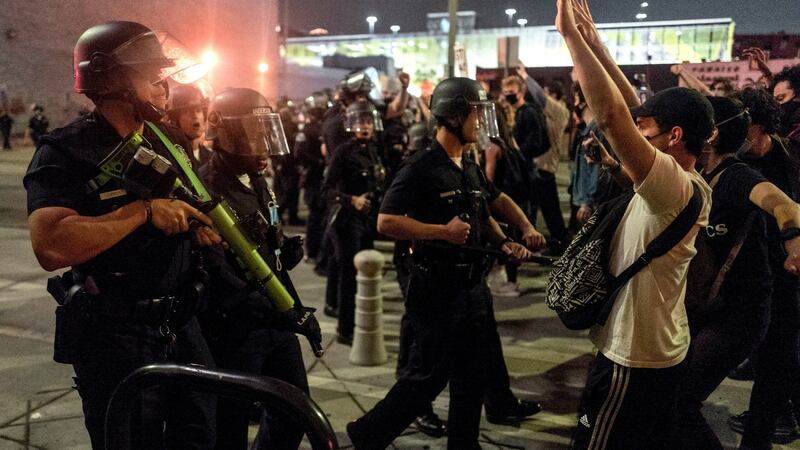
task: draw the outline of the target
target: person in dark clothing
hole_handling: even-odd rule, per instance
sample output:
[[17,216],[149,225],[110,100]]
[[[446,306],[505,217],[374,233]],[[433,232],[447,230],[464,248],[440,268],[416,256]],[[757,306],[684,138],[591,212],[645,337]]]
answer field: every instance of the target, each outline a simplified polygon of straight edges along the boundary
[[516,74],[503,79],[503,93],[507,101],[515,110],[515,120],[513,135],[518,147],[528,164],[528,168],[531,173],[531,208],[528,212],[532,222],[536,223],[536,212],[540,207],[552,240],[565,245],[569,242],[569,235],[562,214],[556,185],[555,174],[537,168],[533,159],[549,151],[551,145],[547,131],[546,120],[542,107],[535,104],[526,102],[524,98],[524,81]]
[[338,304],[338,316],[337,341],[348,345],[352,343],[354,324],[356,284],[356,272],[353,259],[360,250],[372,248],[377,212],[373,206],[379,204],[385,176],[385,170],[379,157],[379,150],[375,140],[375,129],[380,127],[380,117],[372,103],[362,100],[350,105],[347,110],[347,129],[354,134],[353,138],[334,151],[323,185],[323,194],[327,200],[335,254],[335,262],[329,265],[326,295],[336,295],[336,300],[326,300],[326,304]]
[[8,110],[0,107],[0,135],[2,135],[3,141],[3,150],[13,150],[10,142],[11,136],[11,129],[14,121]]
[[[696,274],[704,267],[693,264],[705,261],[711,262],[705,283],[708,287],[717,276],[715,268],[720,268],[740,240],[741,246],[713,303],[696,304],[689,300],[700,297],[693,290],[701,291],[701,285],[690,280],[687,287],[687,312],[692,336],[688,366],[676,398],[672,437],[672,448],[693,449],[723,449],[721,444],[701,413],[702,402],[717,388],[729,371],[746,358],[763,338],[769,318],[769,305],[773,284],[769,259],[765,217],[761,210],[774,217],[782,230],[800,223],[800,207],[754,169],[735,158],[735,151],[744,143],[750,120],[741,102],[725,97],[708,97],[715,111],[715,132],[701,160],[704,177],[712,188],[712,206],[707,226],[700,237],[707,245],[698,247],[698,255],[689,270]],[[800,265],[800,236],[785,242],[788,256],[786,264]]]
[[[759,346],[755,363],[756,374],[750,401],[749,414],[744,413],[744,430],[741,449],[771,449],[770,440],[775,429],[777,417],[785,411],[800,369],[798,350],[800,346],[800,298],[798,294],[798,279],[795,271],[788,271],[784,264],[783,241],[800,234],[800,229],[792,227],[788,230],[779,229],[777,222],[769,222],[767,226],[769,261],[774,281],[770,309],[770,318],[765,338]],[[783,142],[775,133],[778,128],[780,110],[775,100],[765,90],[758,88],[746,88],[733,96],[747,107],[752,119],[745,142],[739,152],[740,157],[796,202],[800,200],[800,166],[789,154]]]
[[[300,186],[301,179],[300,168],[296,156],[290,153],[273,158],[273,164],[275,176],[275,190],[280,206],[279,211],[282,218],[286,211],[288,218],[288,224],[297,226],[305,225],[304,221],[298,217],[299,208]],[[284,107],[280,111],[281,118],[285,128],[285,132],[288,142],[295,143],[296,137],[299,129],[296,123],[294,123],[292,112],[288,107]]]
[[304,200],[309,210],[306,226],[306,255],[308,259],[314,260],[318,257],[324,233],[325,205],[321,190],[325,167],[325,158],[322,152],[322,121],[326,105],[326,100],[320,100],[321,103],[310,103],[308,111],[309,120],[298,133],[295,140],[295,151],[298,163],[302,171],[301,183],[304,193]]
[[[299,298],[288,273],[302,258],[302,241],[298,238],[289,239],[284,235],[276,215],[277,204],[273,193],[268,187],[263,174],[269,155],[289,152],[276,114],[261,112],[269,109],[269,104],[257,91],[233,88],[220,93],[210,105],[209,112],[214,119],[209,132],[209,137],[215,137],[215,152],[200,174],[212,196],[224,198],[242,219],[260,214],[268,220],[257,232],[268,236],[262,255],[297,303]],[[292,384],[309,395],[309,388],[300,346],[296,336],[290,332],[263,326],[270,323],[280,328],[280,318],[268,318],[278,313],[253,305],[267,305],[268,301],[249,285],[246,275],[230,255],[226,264],[222,263],[220,269],[212,271],[211,295],[214,306],[200,321],[218,367],[273,377]],[[248,424],[252,403],[220,397],[217,416],[217,450],[247,449]],[[255,449],[297,449],[303,435],[302,429],[290,418],[277,411],[266,410]],[[253,135],[243,135],[253,123],[262,124],[271,137],[270,145],[251,145]]]
[[211,158],[212,150],[204,145],[204,136],[207,125],[208,100],[198,87],[191,85],[179,85],[171,90],[167,108],[167,118],[171,124],[181,129],[192,145],[187,151],[193,168],[197,171]]
[[47,133],[49,126],[49,122],[43,113],[44,109],[41,105],[35,104],[32,109],[33,115],[29,120],[28,127],[31,139],[32,139],[35,147],[38,148],[39,140]]
[[[179,158],[186,158],[176,147],[189,145],[180,131],[160,122],[161,117],[151,100],[163,92],[163,77],[182,69],[164,55],[160,41],[149,28],[134,22],[109,22],[89,28],[79,39],[74,50],[75,90],[91,99],[97,107],[93,112],[43,137],[23,181],[28,194],[29,225],[33,250],[41,266],[48,271],[73,266],[60,282],[64,289],[81,288],[69,302],[57,297],[68,308],[85,308],[76,315],[63,308],[57,316],[58,332],[55,359],[73,365],[87,429],[95,450],[106,449],[105,436],[118,436],[123,430],[104,428],[108,401],[119,383],[132,372],[151,363],[167,361],[213,367],[213,361],[194,314],[204,280],[199,248],[221,242],[220,237],[210,229],[211,219],[183,201],[166,198],[170,192],[154,189],[145,197],[122,180],[97,177],[99,163],[114,150],[126,136],[138,131],[164,164],[177,166]],[[190,391],[182,386],[169,385],[144,391],[135,404],[131,434],[132,448],[213,449],[215,396]],[[190,220],[201,224],[190,231]]]
[[495,110],[476,81],[464,78],[450,78],[440,83],[434,90],[431,109],[439,124],[435,140],[429,150],[416,153],[403,164],[386,194],[379,216],[379,231],[395,238],[413,240],[413,264],[405,301],[407,322],[413,344],[408,356],[409,362],[385,398],[361,418],[347,425],[347,431],[355,449],[383,449],[426,409],[449,381],[450,389],[448,448],[466,450],[478,449],[478,429],[482,399],[486,381],[485,367],[491,358],[488,343],[495,326],[490,294],[485,279],[488,262],[481,251],[468,251],[494,244],[513,257],[522,259],[531,255],[524,247],[507,239],[489,214],[488,205],[500,196],[500,192],[486,183],[479,166],[463,157],[463,145],[496,136]]

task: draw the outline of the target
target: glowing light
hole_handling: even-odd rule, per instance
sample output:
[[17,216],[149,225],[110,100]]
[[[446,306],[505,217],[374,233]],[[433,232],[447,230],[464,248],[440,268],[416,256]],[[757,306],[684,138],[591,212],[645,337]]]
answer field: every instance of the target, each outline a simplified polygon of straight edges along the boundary
[[647,2],[643,2],[639,5],[643,8],[645,8],[649,6],[649,3]]
[[394,34],[397,34],[400,30],[400,26],[398,25],[392,25],[391,24],[390,29]]
[[505,10],[505,14],[512,16],[516,14],[517,12],[517,10],[513,8],[509,8]]
[[218,56],[213,50],[209,49],[202,55],[202,59],[203,63],[206,67],[210,68],[218,63]]
[[258,71],[261,73],[265,73],[269,70],[269,66],[268,63],[264,62],[262,62],[258,64]]
[[524,18],[521,18],[517,20],[517,24],[521,27],[524,27],[528,22],[528,20]]
[[643,20],[647,18],[649,16],[645,13],[639,13],[634,17],[638,20]]

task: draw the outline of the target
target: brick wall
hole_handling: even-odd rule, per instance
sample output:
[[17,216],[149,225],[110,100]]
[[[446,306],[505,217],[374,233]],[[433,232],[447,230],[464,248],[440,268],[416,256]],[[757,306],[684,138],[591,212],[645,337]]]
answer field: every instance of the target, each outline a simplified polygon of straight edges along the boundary
[[[74,93],[71,54],[78,37],[92,25],[110,20],[128,20],[140,22],[151,28],[168,31],[198,54],[213,46],[221,59],[211,76],[211,82],[217,92],[228,86],[249,87],[261,90],[267,97],[273,97],[277,91],[275,75],[278,67],[277,0],[141,0],[133,2],[115,0],[0,0],[0,90],[5,90],[8,101],[15,110],[15,133],[22,133],[28,121],[30,105],[35,102],[43,105],[52,126],[60,126],[72,119],[82,105],[92,105],[81,95]],[[258,73],[257,66],[260,61],[267,61],[272,69],[265,75]]]

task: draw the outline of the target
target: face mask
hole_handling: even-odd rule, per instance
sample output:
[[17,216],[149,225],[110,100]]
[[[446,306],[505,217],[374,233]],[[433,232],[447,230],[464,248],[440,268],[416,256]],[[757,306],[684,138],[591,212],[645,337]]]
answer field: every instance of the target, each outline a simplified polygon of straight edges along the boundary
[[781,124],[782,128],[787,129],[792,123],[793,117],[800,106],[800,101],[794,99],[781,105],[780,104],[781,116]]
[[506,100],[509,104],[513,105],[517,103],[517,94],[508,94],[504,96]]

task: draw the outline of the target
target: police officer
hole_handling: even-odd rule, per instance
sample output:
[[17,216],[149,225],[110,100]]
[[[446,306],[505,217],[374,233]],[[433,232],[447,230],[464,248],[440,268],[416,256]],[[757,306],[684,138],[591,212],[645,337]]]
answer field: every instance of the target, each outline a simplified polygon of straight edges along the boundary
[[[289,239],[282,232],[275,196],[268,186],[263,174],[269,157],[289,153],[288,147],[279,116],[273,113],[266,99],[256,91],[244,88],[231,88],[217,95],[210,104],[208,138],[213,139],[215,151],[208,163],[201,170],[201,178],[214,197],[224,197],[245,223],[252,223],[252,217],[263,217],[266,221],[246,226],[254,236],[262,236],[262,255],[295,300],[300,301],[288,273],[304,256],[300,237]],[[231,255],[229,261],[211,272],[213,306],[202,324],[218,366],[274,377],[295,385],[308,394],[309,388],[300,347],[296,336],[289,331],[320,332],[314,319],[315,330],[293,329],[279,313],[267,309],[268,301],[250,287],[245,276]],[[217,450],[247,449],[247,436],[250,407],[246,402],[220,398],[217,419]],[[260,435],[257,440],[259,449],[297,449],[303,434],[301,430],[291,419],[280,415],[280,411],[267,411],[269,433]]]
[[324,216],[326,206],[321,194],[322,183],[324,178],[325,160],[322,150],[322,120],[327,107],[327,98],[322,92],[314,92],[306,101],[307,121],[297,135],[295,141],[295,151],[299,164],[302,169],[302,185],[304,192],[304,200],[309,210],[308,214],[306,232],[306,256],[310,259],[316,259],[319,253],[324,231]]
[[346,130],[354,134],[350,140],[334,151],[323,185],[323,192],[329,204],[329,223],[335,251],[335,262],[329,265],[326,295],[335,296],[335,300],[326,298],[326,305],[338,304],[338,342],[348,345],[352,343],[355,310],[356,274],[353,258],[359,251],[373,247],[373,238],[377,214],[375,206],[379,204],[385,176],[385,170],[380,159],[374,133],[382,129],[381,119],[375,107],[367,100],[360,100],[348,106],[346,116]]
[[346,427],[356,449],[383,449],[420,414],[449,382],[450,393],[448,449],[478,449],[478,435],[486,368],[490,361],[489,341],[495,326],[490,297],[485,277],[490,263],[481,249],[493,244],[517,259],[530,256],[525,248],[507,239],[489,214],[488,203],[496,200],[501,194],[487,184],[478,165],[462,157],[464,145],[488,138],[496,132],[494,108],[477,82],[466,78],[453,78],[442,81],[434,90],[431,110],[438,122],[435,139],[429,151],[416,152],[401,168],[387,192],[379,214],[378,231],[395,238],[413,240],[413,265],[406,298],[406,316],[414,344],[410,350],[408,365],[386,397],[364,416]]
[[180,129],[191,143],[191,147],[188,153],[193,167],[196,171],[209,160],[212,152],[204,143],[208,106],[208,100],[199,88],[190,84],[177,86],[171,90],[167,110],[167,117],[169,122]]
[[[142,132],[148,147],[175,167],[178,163],[165,142],[188,146],[181,132],[161,123],[161,116],[152,101],[164,87],[158,87],[168,74],[175,76],[183,68],[165,56],[174,41],[134,22],[109,22],[89,28],[77,41],[74,51],[75,90],[91,99],[96,107],[92,113],[43,137],[23,181],[28,193],[29,225],[33,250],[41,266],[49,271],[72,266],[52,293],[71,290],[74,295],[55,295],[62,305],[57,314],[56,360],[73,364],[76,385],[83,404],[85,423],[94,449],[104,449],[104,421],[109,398],[119,382],[136,369],[159,360],[214,365],[193,312],[202,287],[203,273],[194,247],[219,242],[219,237],[207,227],[189,227],[190,219],[209,226],[210,219],[183,201],[161,198],[166,193],[153,191],[153,197],[143,197],[120,181],[98,182],[98,165],[131,132]],[[214,444],[214,398],[175,387],[168,390],[146,390],[137,402],[133,433],[133,448],[212,449]],[[168,139],[162,140],[145,121],[152,122]]]

